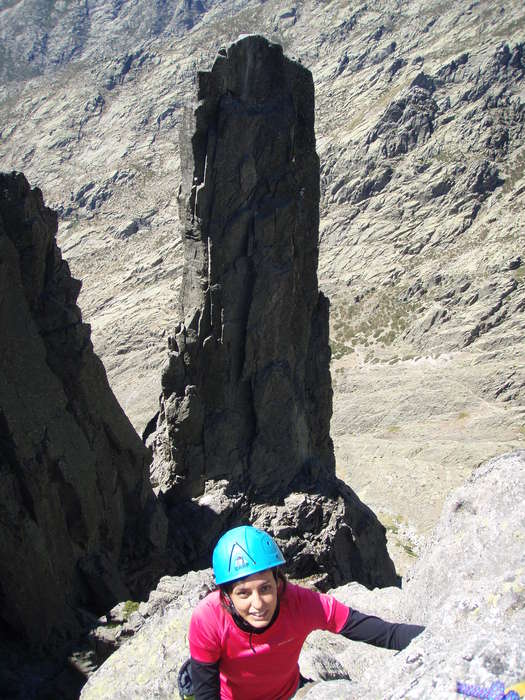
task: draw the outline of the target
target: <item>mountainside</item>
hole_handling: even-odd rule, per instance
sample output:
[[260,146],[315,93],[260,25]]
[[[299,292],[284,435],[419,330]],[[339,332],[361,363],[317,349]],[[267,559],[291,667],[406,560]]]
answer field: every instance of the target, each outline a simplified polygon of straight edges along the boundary
[[33,2],[1,3],[0,170],[20,169],[43,190],[47,203],[60,212],[59,242],[75,276],[85,281],[81,304],[115,393],[138,431],[155,414],[168,333],[179,319],[177,303],[182,261],[176,198],[180,181],[178,135],[183,106],[193,92],[196,69],[207,67],[218,49],[241,33],[259,32],[278,42],[313,72],[316,94],[316,133],[322,180],[319,284],[331,302],[332,375],[335,393],[332,427],[338,472],[394,531],[414,541],[436,521],[445,495],[480,461],[524,442],[523,407],[525,377],[523,343],[525,299],[523,209],[525,197],[524,165],[525,11],[521,2],[430,2],[386,0],[372,4],[304,1],[284,6],[275,0],[232,2]]

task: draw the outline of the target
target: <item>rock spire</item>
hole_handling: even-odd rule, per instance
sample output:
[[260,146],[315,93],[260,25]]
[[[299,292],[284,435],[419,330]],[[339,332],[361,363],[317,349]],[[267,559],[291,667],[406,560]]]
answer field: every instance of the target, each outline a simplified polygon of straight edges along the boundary
[[184,247],[184,270],[181,297],[183,319],[169,339],[169,355],[163,373],[160,411],[152,443],[154,447],[153,481],[171,505],[171,521],[192,565],[209,565],[210,546],[224,529],[240,522],[250,522],[274,532],[295,576],[318,573],[325,586],[355,578],[371,586],[395,582],[394,568],[386,552],[384,530],[375,517],[335,475],[335,458],[329,430],[332,407],[328,329],[329,302],[318,289],[319,165],[314,136],[314,90],[311,72],[283,55],[282,48],[260,36],[247,35],[220,52],[211,71],[198,73],[198,105],[187,113],[181,140],[182,181],[179,198]]

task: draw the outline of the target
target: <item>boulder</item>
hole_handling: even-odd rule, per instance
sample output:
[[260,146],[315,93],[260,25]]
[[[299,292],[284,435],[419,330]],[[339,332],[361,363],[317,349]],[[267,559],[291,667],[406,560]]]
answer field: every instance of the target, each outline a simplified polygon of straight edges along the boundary
[[[457,681],[481,685],[487,689],[498,679],[507,687],[522,680],[525,667],[525,651],[522,640],[525,623],[525,530],[523,520],[523,500],[525,496],[525,450],[518,450],[495,458],[479,466],[461,487],[453,492],[446,501],[440,520],[399,596],[392,596],[389,590],[366,591],[356,585],[339,589],[335,593],[342,601],[364,610],[376,611],[393,619],[412,621],[427,625],[427,629],[403,653],[382,652],[382,658],[377,660],[378,650],[351,642],[335,657],[355,683],[345,696],[351,700],[370,697],[392,700],[433,698],[447,700],[458,697],[455,692]],[[322,641],[316,640],[315,653],[333,654],[333,642],[325,634]],[[325,697],[321,683],[303,696],[309,700]]]

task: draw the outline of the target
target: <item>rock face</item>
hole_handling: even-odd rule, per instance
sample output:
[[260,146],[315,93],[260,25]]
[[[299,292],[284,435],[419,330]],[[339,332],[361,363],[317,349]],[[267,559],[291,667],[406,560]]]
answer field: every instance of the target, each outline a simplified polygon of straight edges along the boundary
[[[356,607],[381,610],[385,603],[390,617],[418,620],[428,627],[405,651],[373,661],[375,649],[368,658],[360,645],[352,643],[334,654],[354,681],[341,696],[352,700],[364,697],[376,697],[390,700],[434,698],[446,700],[459,697],[455,692],[456,681],[482,685],[487,688],[498,679],[507,687],[522,680],[525,666],[525,650],[521,641],[525,624],[525,533],[522,504],[525,493],[525,449],[494,458],[477,468],[464,485],[449,495],[438,523],[402,594],[391,596],[388,591],[363,591],[351,586],[338,590],[337,595],[346,602],[356,599]],[[310,651],[319,654],[321,649],[335,653],[326,636],[323,642],[316,638]],[[310,700],[325,697],[321,684],[304,695]]]
[[[394,569],[386,553],[383,527],[346,486],[336,480],[333,447],[329,432],[332,394],[329,370],[328,303],[317,287],[319,200],[319,165],[314,138],[314,92],[311,74],[299,64],[284,57],[281,47],[258,36],[246,36],[219,53],[211,71],[199,73],[198,104],[182,134],[182,183],[179,195],[185,261],[181,298],[184,320],[169,340],[169,357],[162,374],[161,408],[155,435],[152,480],[172,505],[172,523],[199,554],[187,550],[190,563],[208,566],[211,545],[226,527],[247,520],[272,531],[282,545],[294,573],[302,576],[320,572],[325,584],[354,579],[377,586],[395,581]],[[191,512],[181,502],[192,497]]]
[[166,534],[165,517],[156,503],[146,474],[150,457],[109,388],[102,363],[92,350],[89,325],[84,324],[76,301],[81,284],[72,277],[55,241],[57,214],[44,206],[40,190],[31,190],[23,174],[0,175],[0,512],[0,627],[2,636],[49,648],[78,631],[81,619],[79,607],[96,612],[140,591],[140,580],[133,579],[134,570],[154,552],[162,551]]
[[[350,641],[328,633],[314,632],[308,639],[300,658],[301,672],[316,682],[303,688],[299,697],[309,700],[379,698],[383,700],[418,699],[454,700],[456,680],[488,686],[498,679],[509,686],[523,679],[525,656],[522,638],[525,621],[525,557],[523,543],[522,505],[525,494],[525,449],[492,460],[480,466],[463,486],[450,496],[427,549],[418,562],[404,590],[393,588],[370,591],[355,583],[331,591],[341,601],[360,610],[380,615],[386,619],[412,621],[428,627],[405,651],[398,653]],[[186,634],[192,607],[210,588],[211,572],[191,573],[184,577],[163,579],[157,589],[123,628],[129,635],[133,626],[136,632],[90,679],[81,694],[82,700],[105,700],[173,697],[177,670],[188,654]],[[95,638],[104,638],[107,623],[95,632]],[[118,629],[113,626],[110,632],[117,636]]]

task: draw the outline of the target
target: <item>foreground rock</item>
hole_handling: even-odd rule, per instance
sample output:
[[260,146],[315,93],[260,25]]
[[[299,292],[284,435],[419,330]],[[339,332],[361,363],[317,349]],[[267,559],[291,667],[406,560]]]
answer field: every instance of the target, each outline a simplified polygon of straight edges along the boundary
[[22,174],[0,175],[0,427],[0,625],[3,637],[35,647],[54,648],[78,632],[86,620],[86,611],[98,614],[123,598],[145,594],[145,584],[152,582],[151,571],[144,581],[140,577],[152,555],[163,552],[166,536],[165,518],[152,493],[147,474],[150,457],[109,388],[103,365],[92,350],[89,325],[84,324],[76,301],[81,284],[72,277],[55,241],[57,214],[44,206],[40,190],[32,190]]
[[386,551],[384,528],[348,487],[336,479],[334,452],[329,430],[332,407],[328,336],[328,300],[318,291],[319,161],[315,150],[313,78],[307,69],[283,56],[282,48],[258,36],[246,36],[220,52],[211,71],[199,73],[198,105],[182,132],[182,186],[179,194],[185,261],[181,300],[184,317],[169,340],[169,357],[163,372],[160,414],[152,441],[154,456],[151,479],[171,505],[171,526],[185,546],[190,567],[207,566],[212,546],[222,531],[238,523],[250,522],[274,533],[295,576],[318,575],[322,587],[356,579],[368,585],[394,584],[395,571]]
[[[336,592],[345,601],[357,600],[356,607],[380,610],[390,605],[395,618],[417,619],[427,625],[427,630],[404,651],[371,666],[369,654],[351,643],[334,656],[356,683],[349,686],[343,697],[352,699],[370,697],[398,700],[402,698],[449,700],[456,698],[455,685],[457,680],[488,686],[498,678],[508,686],[523,679],[525,656],[522,638],[525,627],[525,531],[522,506],[525,495],[525,449],[493,459],[480,466],[465,483],[448,497],[439,522],[397,603],[393,605],[388,591],[357,591],[350,586]],[[323,697],[320,685],[304,696],[312,700]],[[319,644],[334,654],[334,646],[326,640],[316,645],[315,652],[319,653]]]
[[[525,625],[525,556],[522,505],[525,494],[525,449],[492,460],[479,467],[465,485],[452,494],[446,504],[432,539],[403,591],[394,588],[370,591],[354,583],[332,591],[340,600],[359,609],[377,613],[387,618],[426,623],[428,629],[401,653],[377,649],[326,633],[313,633],[307,642],[300,659],[302,672],[316,682],[302,691],[301,697],[309,700],[374,698],[387,700],[418,699],[454,700],[456,680],[487,685],[498,679],[509,685],[522,679],[525,660],[522,636]],[[196,598],[206,593],[211,583],[210,571],[174,579],[164,579],[147,604],[141,604],[135,622],[137,634],[119,649],[91,678],[81,694],[83,700],[137,699],[147,697],[172,698],[176,687],[176,674],[181,662],[188,655],[186,638],[187,626]]]

